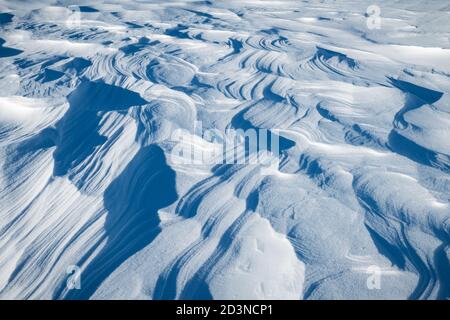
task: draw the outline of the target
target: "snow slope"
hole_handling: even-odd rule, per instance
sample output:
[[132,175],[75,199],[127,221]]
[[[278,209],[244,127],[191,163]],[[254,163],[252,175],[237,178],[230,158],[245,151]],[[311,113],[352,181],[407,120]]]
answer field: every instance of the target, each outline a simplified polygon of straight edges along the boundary
[[[372,1],[317,0],[164,1],[12,1],[0,0],[0,299],[450,299],[450,3],[438,0],[425,4],[418,0],[377,1],[381,23],[373,29]],[[183,154],[173,157],[177,145],[210,152],[217,150],[217,142],[206,138],[204,131],[224,133],[231,129],[271,131],[280,139],[279,152],[257,149],[248,151],[250,159],[269,159],[276,166],[257,163],[188,162]]]

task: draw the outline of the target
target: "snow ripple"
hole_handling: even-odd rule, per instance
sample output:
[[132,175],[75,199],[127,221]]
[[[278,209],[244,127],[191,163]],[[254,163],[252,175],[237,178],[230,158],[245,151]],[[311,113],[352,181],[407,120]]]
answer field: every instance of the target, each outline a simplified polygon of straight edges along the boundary
[[[428,12],[444,7],[446,1],[436,1],[436,8],[418,8],[420,1],[380,1],[383,12],[400,14],[401,19],[387,19],[381,30],[367,30],[364,2],[277,1],[275,5],[258,1],[223,1],[162,3],[137,1],[93,3],[80,9],[80,24],[66,23],[73,12],[61,4],[36,4],[28,8],[15,1],[0,1],[2,37],[0,41],[0,298],[42,299],[212,299],[450,299],[450,103],[449,29],[441,25],[437,31],[432,22],[421,25]],[[181,128],[190,134],[186,144],[198,148],[213,148],[194,124],[201,120],[204,130],[265,129],[277,133],[281,140],[279,167],[268,173],[258,164],[241,163],[196,165],[171,162],[171,153],[177,142],[172,133]],[[65,285],[73,275],[67,272],[73,265],[81,273],[80,289]],[[375,267],[381,279],[380,288],[370,288],[367,281]],[[261,156],[263,149],[249,156]]]

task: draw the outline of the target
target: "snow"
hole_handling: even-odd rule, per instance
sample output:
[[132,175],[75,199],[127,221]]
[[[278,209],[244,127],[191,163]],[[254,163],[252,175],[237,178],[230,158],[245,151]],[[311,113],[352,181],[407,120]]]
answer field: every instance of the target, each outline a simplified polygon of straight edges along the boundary
[[[381,24],[371,27],[370,1],[342,0],[273,1],[253,0],[225,1],[74,1],[56,0],[37,1],[0,0],[0,285],[1,299],[450,299],[450,22],[448,1],[438,0],[426,5],[420,0],[377,1]],[[263,142],[262,132],[277,140]],[[66,285],[76,277],[81,287]],[[235,132],[245,133],[238,140]]]

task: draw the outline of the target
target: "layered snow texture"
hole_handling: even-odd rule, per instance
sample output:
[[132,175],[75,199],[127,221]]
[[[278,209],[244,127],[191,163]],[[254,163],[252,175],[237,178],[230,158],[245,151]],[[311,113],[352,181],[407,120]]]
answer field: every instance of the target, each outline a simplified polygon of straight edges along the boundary
[[[377,1],[381,18],[379,28],[369,28],[367,9],[372,1],[160,1],[1,1],[0,28],[0,298],[41,299],[446,299],[450,297],[450,6],[448,1]],[[201,120],[204,130],[213,128],[222,132],[229,128],[278,130],[282,143],[279,166],[267,173],[259,165],[239,164],[191,165],[169,161],[174,144],[173,130],[184,129],[192,133],[184,143],[201,148],[212,147],[193,126]],[[79,277],[79,288],[66,285],[76,270]],[[80,23],[69,19],[79,13]]]

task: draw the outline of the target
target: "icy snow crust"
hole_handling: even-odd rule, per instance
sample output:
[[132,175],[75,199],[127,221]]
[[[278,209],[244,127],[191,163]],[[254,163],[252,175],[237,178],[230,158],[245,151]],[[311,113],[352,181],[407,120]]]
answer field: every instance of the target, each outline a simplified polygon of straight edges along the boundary
[[[376,1],[381,11],[381,29],[368,29],[366,9],[373,1],[264,1],[260,0],[156,2],[130,1],[80,2],[80,25],[66,22],[72,11],[68,1],[2,1],[0,7],[0,298],[41,299],[242,299],[441,299],[450,298],[450,37],[450,6],[448,1]],[[191,135],[184,143],[203,148],[212,147],[193,127],[200,120],[204,129],[277,129],[283,142],[279,167],[263,174],[258,164],[194,165],[170,162],[174,129],[186,129]],[[79,272],[80,288],[66,286],[76,268]]]

